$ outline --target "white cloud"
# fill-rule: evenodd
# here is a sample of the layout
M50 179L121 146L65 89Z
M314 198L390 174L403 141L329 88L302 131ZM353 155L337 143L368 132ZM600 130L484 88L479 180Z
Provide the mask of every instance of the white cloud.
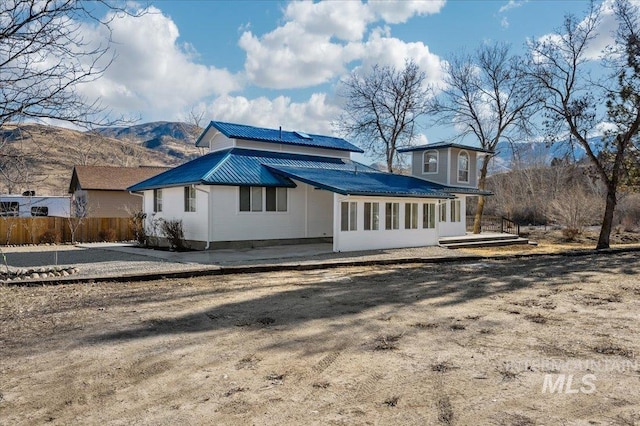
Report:
M384 21L391 24L403 23L415 15L425 15L439 13L445 4L445 0L432 0L428 1L420 0L370 0L367 4L370 10Z
M112 63L100 79L81 87L82 93L89 97L100 96L104 104L108 105L116 111L140 111L151 115L147 118L155 119L165 117L203 97L228 93L241 88L239 78L226 70L200 64L195 61L197 55L192 46L178 43L179 31L174 22L154 7L150 7L145 15L135 18L128 16L115 16L111 22L114 58ZM98 43L108 39L109 35L104 27L85 27L86 39Z
M521 6L529 0L516 1L518 0L509 0L508 2L499 9L499 13L503 13L509 10L517 8Z
M502 28L508 28L510 24L507 18L508 17L503 17L501 20L500 24Z
M313 93L306 102L292 102L291 98L284 96L279 96L274 99L263 97L251 99L241 96L232 96L228 95L219 97L207 106L207 117L211 117L215 120L234 122L269 128L277 128L281 125L284 130L297 130L309 133L332 134L331 122L340 114L340 108L328 102L326 94L322 93Z
M413 16L438 13L444 5L445 1L374 1L363 3L354 1L332 2L294 2L288 5L284 13L285 23L260 37L246 30L242 35L238 44L246 53L245 70L248 80L261 87L283 89L308 87L325 83L346 72L349 65L358 61L369 63L375 60L384 63L402 64L406 58L411 57L419 63L428 65L427 72L433 71L433 63L438 62L437 57L429 52L428 47L421 43L407 43L391 37L389 27L373 29L365 41L369 26L374 22L397 23L404 22ZM389 50L384 51L378 49L383 43Z

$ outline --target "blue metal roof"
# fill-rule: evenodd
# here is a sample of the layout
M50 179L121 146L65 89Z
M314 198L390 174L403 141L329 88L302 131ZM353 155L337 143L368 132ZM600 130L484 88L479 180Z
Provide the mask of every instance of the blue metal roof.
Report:
M348 159L234 148L208 154L129 187L128 191L140 191L166 187L185 186L194 184L240 186L259 186L296 187L292 179L320 188L346 195L410 197L431 198L454 198L453 193L477 193L475 189L450 187L410 176L385 173Z
M174 186L184 186L194 184L225 185L240 186L267 186L296 187L295 183L287 178L272 172L265 165L295 166L323 170L351 170L357 167L361 170L373 170L366 166L359 164L347 159L244 149L240 148L232 148L226 150L214 152L198 158L168 171L129 187L128 191L139 191Z
M451 195L435 187L428 182L414 177L381 172L365 167L355 167L350 170L340 169L324 169L273 165L267 167L276 173L324 189L344 195L377 196L411 197L430 198L456 198Z
M212 121L209 125L203 132L196 142L196 146L204 134L212 127L216 129L229 138L272 143L294 145L362 153L364 151L344 139L335 137L312 134L308 134L300 131L288 131L277 129L271 129L231 123Z
M443 142L439 142L416 146L406 147L398 149L398 152L402 153L416 151L423 151L427 150L452 147L462 149L479 152L492 154L494 152L486 150L482 148L473 146L454 143L442 141Z

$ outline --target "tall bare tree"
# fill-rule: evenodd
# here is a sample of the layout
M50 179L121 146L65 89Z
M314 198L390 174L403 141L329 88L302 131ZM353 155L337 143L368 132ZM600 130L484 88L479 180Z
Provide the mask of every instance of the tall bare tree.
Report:
M109 124L108 113L97 100L86 99L78 92L78 85L98 79L111 63L110 40L98 45L92 44L83 36L82 25L86 23L97 24L109 29L110 21L97 18L98 10L115 12L107 16L113 17L118 13L129 13L127 8L109 0L88 1L84 0L1 0L0 5L0 126L6 123L27 120L55 119L77 124Z
M614 44L607 49L604 64L611 73L605 78L597 82L590 80L589 72L593 62L590 55L590 44L596 36L600 18L600 7L592 2L586 16L580 19L572 15L566 16L562 28L552 36L531 43L528 66L530 78L544 94L545 123L549 137L567 139L567 135L584 149L597 175L606 187L606 201L600 234L596 249L609 248L614 213L618 197L618 190L625 175L626 164L638 147L634 146L640 126L640 27L638 8L626 0L615 0L613 7L618 26ZM609 130L605 132L599 147L593 147L588 136L597 132L597 125L607 122ZM606 108L602 108L602 100L606 100Z
M397 149L403 146L408 146L416 138L419 118L427 114L429 101L432 96L432 88L426 83L426 75L413 60L407 60L404 67L399 70L392 66L374 66L367 74L353 73L343 82L338 94L345 99L344 110L335 126L339 131L352 139L363 148L379 158L384 158L388 171L393 173L397 158Z
M516 137L527 133L529 119L538 102L536 93L528 89L523 73L518 70L519 58L510 54L510 47L506 44L497 43L482 45L472 53L462 53L450 57L447 62L445 79L446 87L435 100L433 108L441 124L454 124L459 132L458 137L473 136L484 150L493 152L500 141L513 141ZM485 200L483 196L479 196L475 216L473 232L480 233ZM485 189L488 167L491 156L483 156L478 185L479 189Z

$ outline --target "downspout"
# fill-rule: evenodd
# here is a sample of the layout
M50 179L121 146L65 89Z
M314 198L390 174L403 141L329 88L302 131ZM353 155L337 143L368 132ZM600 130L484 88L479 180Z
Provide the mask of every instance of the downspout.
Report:
M208 250L210 246L211 235L210 234L211 225L210 192L197 187L194 183L190 186L195 189L197 191L203 192L203 193L207 194L207 239L205 247L205 250Z

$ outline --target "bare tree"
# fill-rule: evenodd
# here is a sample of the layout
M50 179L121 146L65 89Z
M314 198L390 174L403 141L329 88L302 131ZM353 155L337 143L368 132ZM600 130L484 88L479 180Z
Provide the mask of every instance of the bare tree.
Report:
M637 7L626 0L615 0L613 7L618 23L615 44L609 48L605 63L610 73L604 81L594 82L589 78L589 68L592 63L588 54L590 43L597 35L597 30L600 19L599 8L592 2L586 16L581 20L572 15L566 16L563 27L552 36L531 43L528 65L528 75L544 95L545 122L549 138L554 139L567 135L584 149L598 177L606 187L606 200L597 249L604 249L609 247L618 190L624 176L626 163L633 151L637 151L634 142L640 127L640 31ZM599 152L591 144L588 136L597 131L597 125L607 121L610 127L603 137ZM606 99L606 111L598 108L601 99Z
M90 82L99 78L111 62L109 41L96 45L83 38L82 25L87 22L109 28L110 21L97 18L98 9L105 9L114 13L106 15L112 18L119 13L130 13L126 7L117 6L110 0L87 1L83 0L2 0L0 6L0 125L11 122L19 122L25 119L31 120L56 119L80 125L109 123L107 111L95 100L86 99L77 90L79 84Z
M335 127L342 133L351 138L363 148L380 158L385 158L388 172L393 172L397 157L397 148L410 145L417 135L418 119L428 113L428 105L433 90L426 84L426 75L413 60L407 60L403 69L399 70L391 66L376 66L367 74L352 73L342 84L339 94L345 99L344 111Z
M49 177L38 170L37 163L45 157L47 152L47 147L26 143L30 138L29 130L21 127L17 127L9 131L0 135L0 179L7 194L21 193L25 190L33 189L33 185L44 181Z
M446 68L447 73L445 79L446 87L436 99L433 108L439 118L438 122L444 124L454 124L459 131L458 137L473 136L484 150L493 152L500 141L511 141L517 136L527 133L530 116L537 105L538 99L535 92L528 89L524 75L518 68L520 58L510 55L508 44L484 44L471 54L462 53L449 58ZM484 196L479 196L475 216L473 233L481 233L481 222L485 201ZM479 189L485 189L487 173L491 156L483 156L478 185Z

